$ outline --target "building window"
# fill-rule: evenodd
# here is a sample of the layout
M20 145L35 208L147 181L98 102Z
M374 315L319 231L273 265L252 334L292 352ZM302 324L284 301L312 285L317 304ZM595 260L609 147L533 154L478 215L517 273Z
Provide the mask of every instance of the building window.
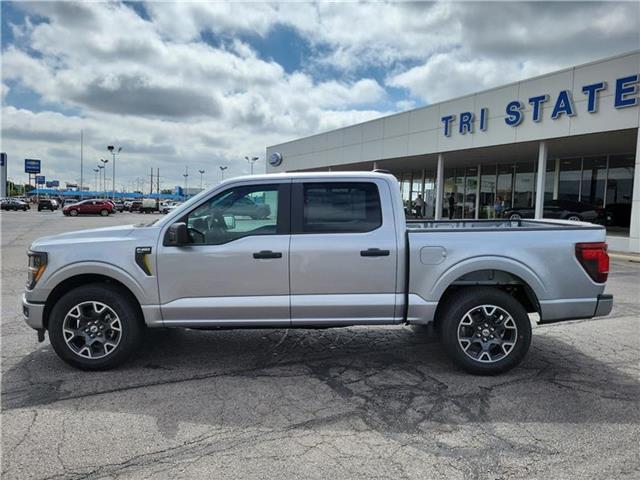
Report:
M583 160L582 185L581 190L581 202L588 203L597 207L603 207L604 203L604 198L606 178L607 160L607 156L600 156L596 157L585 157Z
M501 212L500 205L496 204L496 165L482 165L481 170L480 201L480 207L479 218L484 219L492 219L500 216ZM496 213L497 209L498 216Z
M581 175L581 158L566 158L560 160L560 172L558 190L558 199L563 200L576 202L580 201Z
M606 199L605 209L610 219L608 221L609 225L613 231L620 229L627 230L630 226L634 171L634 167L635 159L633 154L625 155L610 155L608 173L606 184Z
M514 207L519 208L533 207L535 203L535 197L534 193L535 185L534 163L530 162L523 162L517 164L515 167L515 178L513 204Z

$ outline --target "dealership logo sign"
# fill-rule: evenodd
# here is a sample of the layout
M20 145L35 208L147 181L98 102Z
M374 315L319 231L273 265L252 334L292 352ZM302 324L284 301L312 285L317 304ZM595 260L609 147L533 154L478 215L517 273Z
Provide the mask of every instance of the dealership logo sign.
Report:
M537 123L541 121L545 103L552 107L550 118L556 120L564 115L571 117L576 115L572 92L568 90L562 90L553 100L549 95L545 94L534 96L528 99L527 103L531 105L531 112L532 120ZM640 74L637 74L617 79L615 84L614 99L614 105L616 109L631 107L639 105L639 99L637 95ZM478 117L472 112L463 112L459 114L458 134L473 134L476 122L480 131L487 131L489 115L488 108L481 108ZM600 93L608 88L607 82L600 82L583 86L581 92L586 96L588 113L593 114L598 112L598 101ZM506 105L504 122L509 126L515 127L523 122L525 115L523 111L525 103L520 100L513 100ZM444 136L451 137L453 123L457 115L451 114L440 118L443 125Z
M274 167L281 165L283 158L282 154L278 152L274 152L269 158L269 164Z

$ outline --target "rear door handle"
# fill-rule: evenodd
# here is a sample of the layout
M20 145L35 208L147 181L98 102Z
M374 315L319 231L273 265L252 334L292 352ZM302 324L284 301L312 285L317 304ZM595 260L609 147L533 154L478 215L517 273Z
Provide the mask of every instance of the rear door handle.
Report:
M387 256L391 255L389 250L384 250L376 248L368 248L370 249L360 251L360 255L364 257L376 257Z
M261 250L263 251L253 253L253 258L256 259L264 259L281 258L283 253L279 252L274 252L270 250Z

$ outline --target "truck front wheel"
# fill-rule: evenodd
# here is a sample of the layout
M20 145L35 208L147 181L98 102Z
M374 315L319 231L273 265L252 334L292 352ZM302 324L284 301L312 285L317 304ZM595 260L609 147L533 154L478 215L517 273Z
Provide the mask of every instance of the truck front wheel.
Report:
M439 319L441 340L448 355L458 366L473 374L492 375L506 372L520 363L528 351L531 340L531 325L527 312L519 302L505 291L491 287L465 288L449 298Z
M73 289L62 297L53 307L49 319L48 330L51 343L58 356L68 364L84 370L107 370L124 362L137 347L142 329L142 323L134 304L120 289L104 284L92 284Z

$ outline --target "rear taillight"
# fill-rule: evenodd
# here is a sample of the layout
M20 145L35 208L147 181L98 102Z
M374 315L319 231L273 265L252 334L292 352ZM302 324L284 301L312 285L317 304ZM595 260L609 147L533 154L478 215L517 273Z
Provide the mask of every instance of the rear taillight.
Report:
M605 283L608 277L609 269L609 257L607 251L607 244L604 242L595 242L591 243L578 243L575 247L575 253L578 260L590 277L597 283Z

